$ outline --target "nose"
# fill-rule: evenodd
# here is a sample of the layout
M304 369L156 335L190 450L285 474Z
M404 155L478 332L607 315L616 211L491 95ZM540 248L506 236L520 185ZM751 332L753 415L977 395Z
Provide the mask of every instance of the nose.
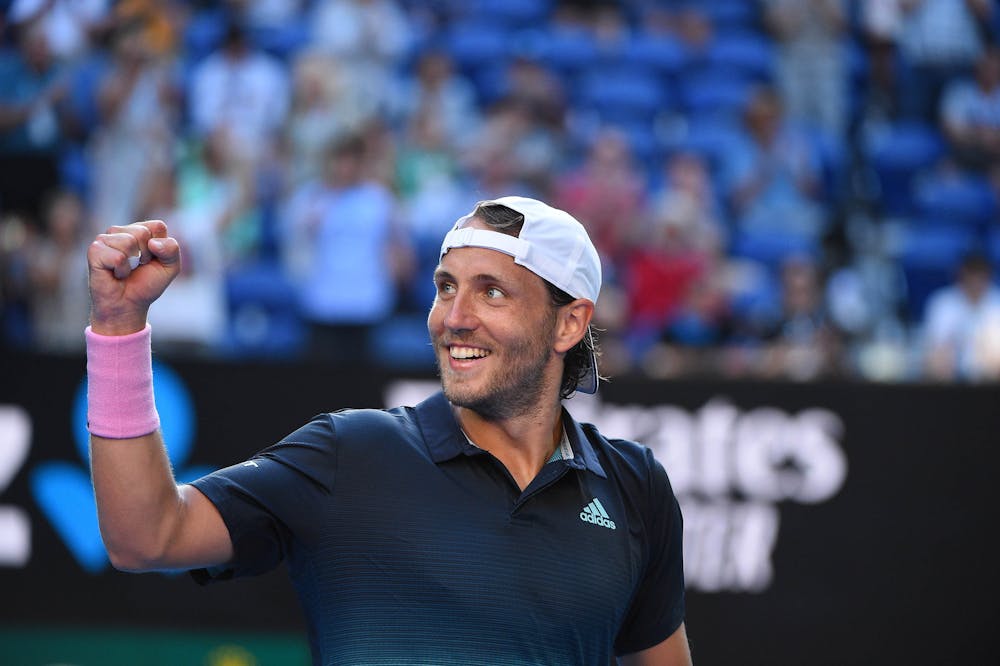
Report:
M445 302L438 303L445 308L443 323L446 328L454 332L474 329L478 322L469 293L460 289L452 298Z

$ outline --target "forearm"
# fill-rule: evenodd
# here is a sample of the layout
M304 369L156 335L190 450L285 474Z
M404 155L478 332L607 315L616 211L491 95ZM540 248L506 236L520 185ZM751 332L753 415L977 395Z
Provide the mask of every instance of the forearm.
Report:
M104 319L95 316L93 327L86 332L88 384L88 427L91 433L92 474L102 532L108 552L116 567L128 569L152 568L162 557L179 510L179 498L159 429L159 417L155 407L151 364L150 331L143 323L141 331L113 330ZM126 328L138 327L138 320Z

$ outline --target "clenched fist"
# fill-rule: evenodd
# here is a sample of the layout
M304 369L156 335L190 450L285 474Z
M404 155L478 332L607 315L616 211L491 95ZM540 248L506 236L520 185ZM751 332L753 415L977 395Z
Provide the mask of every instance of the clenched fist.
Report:
M154 220L109 228L107 233L98 235L88 248L89 280L91 299L91 324L93 332L104 335L124 335L144 329L149 307L164 291L180 270L180 249L176 240L168 235L167 225L163 221Z

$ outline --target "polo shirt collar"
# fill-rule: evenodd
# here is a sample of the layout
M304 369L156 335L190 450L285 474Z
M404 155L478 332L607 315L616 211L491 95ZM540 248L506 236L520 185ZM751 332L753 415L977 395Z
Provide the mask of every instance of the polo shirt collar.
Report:
M472 454L482 451L469 442L456 420L451 405L440 390L414 407L420 429L432 460L437 464L454 458L461 454ZM578 469L586 469L603 478L608 478L606 473L599 461L593 447L578 423L563 409L563 425L574 454L573 458L564 461L567 466Z

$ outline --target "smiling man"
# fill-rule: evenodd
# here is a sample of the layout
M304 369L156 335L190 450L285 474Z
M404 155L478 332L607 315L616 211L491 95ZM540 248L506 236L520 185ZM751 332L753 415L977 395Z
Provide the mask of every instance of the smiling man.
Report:
M346 410L322 415L248 460L181 487L175 484L164 451L153 400L146 310L179 270L179 248L161 221L110 229L90 246L92 325L87 332L93 477L104 539L115 566L128 570L191 568L201 582L263 572L285 560L305 610L315 664L599 664L682 665L691 663L685 631L681 514L664 469L641 444L603 437L593 426L575 422L561 403L576 391L595 392L598 384L595 344L590 324L601 283L600 258L582 226L568 214L531 199L507 197L479 204L446 235L434 279L438 293L427 320L444 390L416 406L384 410Z

